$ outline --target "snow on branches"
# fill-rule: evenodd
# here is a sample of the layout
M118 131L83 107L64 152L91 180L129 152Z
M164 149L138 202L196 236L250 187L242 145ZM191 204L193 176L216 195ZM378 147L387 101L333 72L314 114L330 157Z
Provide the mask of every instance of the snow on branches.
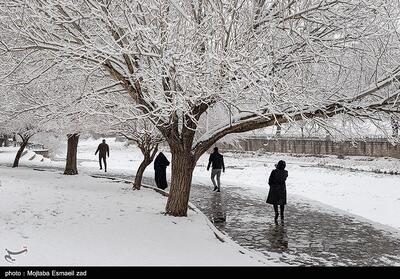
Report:
M46 73L51 65L73 65L87 72L103 70L113 79L109 86L131 98L136 108L157 127L170 146L176 165L185 163L191 170L200 156L219 140L228 135L305 119L326 118L341 114L359 118L377 118L387 119L387 115L400 113L398 99L399 58L398 15L400 11L398 0L286 0L282 1L264 0L222 0L214 1L196 0L184 1L145 0L96 1L90 0L13 0L0 2L0 53L6 56L10 53L21 54L23 60L39 53L45 67L38 68L34 77ZM206 115L222 107L227 108L225 116L203 132ZM172 185L190 181L173 177ZM21 64L17 63L11 72Z
M388 94L380 94L380 88L397 80L399 72L398 63L396 16L399 11L394 1L333 1L322 0L304 1L132 1L55 1L16 0L2 2L0 8L2 40L0 46L1 52L23 52L26 57L39 51L45 53L43 59L57 63L76 64L85 69L103 68L118 82L167 138L175 129L182 137L186 130L195 131L204 112L219 102L231 106L230 114L235 121L225 121L225 134L252 129L260 126L318 116L329 116L340 113L350 113L358 117L363 117L378 111L398 111L397 90L393 90ZM208 139L214 141L221 137L210 135ZM213 135L220 133L219 127Z

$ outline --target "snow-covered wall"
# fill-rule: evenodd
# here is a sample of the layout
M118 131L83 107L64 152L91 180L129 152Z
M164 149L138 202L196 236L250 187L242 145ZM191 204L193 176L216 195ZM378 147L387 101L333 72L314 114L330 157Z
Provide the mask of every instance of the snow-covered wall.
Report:
M239 146L244 151L253 151L262 150L268 152L284 153L307 154L312 154L316 155L323 154L325 155L360 156L387 157L400 158L400 144L394 145L385 139L373 139L362 141L361 140L352 142L350 141L335 141L319 139L306 138L302 139L296 138L249 138L239 140ZM225 144L222 144L221 148L228 150L237 150L237 147Z

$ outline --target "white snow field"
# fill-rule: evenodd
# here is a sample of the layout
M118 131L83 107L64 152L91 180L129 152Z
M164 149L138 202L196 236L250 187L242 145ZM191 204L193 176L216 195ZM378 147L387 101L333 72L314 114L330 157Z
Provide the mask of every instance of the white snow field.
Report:
M219 266L278 265L267 261L262 255L248 251L226 238L224 242L219 241L214 234L210 223L203 214L189 209L188 218L176 218L162 214L167 198L150 189L144 189L134 192L129 184L112 182L82 174L75 176L65 176L59 173L37 171L23 167L13 169L6 167L0 167L0 247L2 252L0 265L32 265L49 266L70 265L111 266L186 266ZM11 256L16 261L10 264L5 258L6 254L5 249L16 252L27 249L27 253Z
M263 199L267 196L268 190L267 179L275 163L281 159L286 160L289 173L287 184L288 202L293 197L310 199L329 208L357 216L372 223L400 233L400 175L379 174L372 172L378 170L400 172L400 160L391 158L348 157L340 160L335 156L314 157L282 154L224 153L226 171L222 176L222 187L242 187L250 190L251 194ZM117 241L116 247L123 247L129 243L128 238L135 243L140 241L136 229L142 230L144 225L138 225L132 216L127 213L128 209L137 213L137 205L152 218L158 219L154 234L154 247L159 250L159 243L170 242L171 247L175 245L169 235L169 225L172 229L189 224L207 231L211 240L216 242L216 247L225 245L218 243L208 226L198 220L191 210L188 218L179 219L164 216L160 213L164 210L165 198L158 197L160 204L147 207L145 202L147 195L136 201L137 193L121 190L121 184L111 187L103 185L115 185L83 176L83 174L103 174L98 168L97 156L93 155L101 140L88 139L80 142L78 148L79 176L70 177L55 175L57 179L45 179L51 188L55 181L66 181L56 187L67 188L66 192L56 191L57 195L67 195L71 192L69 201L78 200L71 216L80 216L84 219L74 219L77 223L74 229L82 235L76 241L79 250L92 251L82 246L86 239L94 238L92 244L102 241L96 249L107 249L102 246L105 242ZM169 255L172 251L153 253L160 256L160 262L155 263L149 259L145 261L146 257L127 256L128 252L112 253L106 253L111 259L99 260L105 255L99 252L93 252L94 258L80 259L83 263L98 264L165 264L169 265L200 264L210 265L233 264L246 265L260 262L236 257L237 249L225 248L232 252L231 256L214 261L213 254L219 259L218 252L213 252L198 238L199 254L188 254L176 249L177 257ZM134 174L142 158L140 151L134 146L108 138L107 142L110 146L110 157L108 161L108 174ZM21 158L20 166L64 166L65 150L62 150L53 162L38 155L32 158L34 154L31 150ZM211 189L210 173L206 171L209 154L204 154L200 159L194 172L193 183L209 185ZM2 212L14 203L24 204L23 189L11 198L5 196L5 183L2 174L1 203ZM12 164L17 148L0 148L0 164ZM63 237L73 226L62 227L53 225L55 231L62 235L60 242L65 243ZM86 191L92 193L95 200L110 196L108 201L89 202L91 198L84 198ZM151 178L154 174L151 164L143 175ZM1 172L8 175L18 171L10 168L3 168ZM98 217L86 218L78 213L87 211ZM36 171L24 170L21 177L27 173L38 175L46 175ZM52 210L56 207L56 198L47 201L54 207L43 206ZM185 240L189 235L178 231L178 239ZM17 224L21 224L27 216L20 213ZM92 231L86 232L79 230L79 225L82 221L84 228ZM92 223L96 220L105 227L97 228ZM186 250L186 244L179 243L176 247ZM123 228L116 228L117 219L122 223ZM87 200L82 210L76 206ZM66 261L63 258L62 263L79 264L74 261ZM77 181L73 186L69 187L67 181ZM172 158L169 152L164 149L167 159ZM101 193L105 188L113 192ZM128 251L132 248L121 248L121 251ZM22 180L19 175L15 175L14 179ZM170 166L167 170L167 176L170 177ZM118 214L126 214L126 220ZM171 220L179 220L178 224L174 224ZM116 239L115 234L124 234ZM32 216L28 222L36 221ZM21 210L21 205L13 210ZM153 227L146 227L152 232ZM69 216L65 213L58 216ZM341 167L332 169L330 166ZM119 212L121 207L125 212ZM54 262L56 257L50 257ZM97 212L102 212L99 217ZM146 253L154 254L146 250Z

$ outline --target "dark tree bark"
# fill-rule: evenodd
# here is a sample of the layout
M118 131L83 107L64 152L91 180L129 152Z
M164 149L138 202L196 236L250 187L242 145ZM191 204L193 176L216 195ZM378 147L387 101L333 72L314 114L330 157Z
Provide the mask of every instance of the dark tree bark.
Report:
M133 185L133 189L138 190L140 190L141 186L142 178L143 178L143 174L146 168L151 162L145 158L141 163L136 173Z
M156 146L145 148L147 147L140 147L141 151L144 156L144 158L139 167L136 173L135 178L133 185L133 189L138 190L140 190L143 176L143 174L148 165L150 165L154 158L158 150L158 143Z
M64 175L74 175L78 174L77 165L77 149L79 138L79 134L69 134L68 137L68 143L67 152L66 165L64 173Z
M28 143L31 136L23 136L19 134L20 138L21 136L22 141L20 145L20 147L17 153L12 167L14 167L12 168L18 167L20 158L21 158L22 154L26 147Z
M9 139L8 135L5 135L4 138L4 145L5 147L9 147Z
M171 186L167 203L166 208L166 214L174 216L187 216L187 212L192 178L194 168L197 160L194 157L190 152L179 150L171 150L172 156Z

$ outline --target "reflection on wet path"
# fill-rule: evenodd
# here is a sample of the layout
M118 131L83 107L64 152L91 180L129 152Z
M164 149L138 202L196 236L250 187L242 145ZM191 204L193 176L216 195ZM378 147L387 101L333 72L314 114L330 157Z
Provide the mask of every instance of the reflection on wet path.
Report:
M290 196L290 201L285 210L285 223L279 222L277 226L273 220L274 213L272 207L259 198L248 194L244 189L237 187L225 187L220 193L212 192L210 187L194 185L191 194L191 201L209 217L216 227L225 233L242 246L259 251L270 257L271 252L279 253L281 261L291 264L300 265L330 265L334 266L343 265L360 266L395 265L400 266L400 238L385 231L375 228L369 223L359 220L352 216L334 212L320 211L303 200L297 201Z

